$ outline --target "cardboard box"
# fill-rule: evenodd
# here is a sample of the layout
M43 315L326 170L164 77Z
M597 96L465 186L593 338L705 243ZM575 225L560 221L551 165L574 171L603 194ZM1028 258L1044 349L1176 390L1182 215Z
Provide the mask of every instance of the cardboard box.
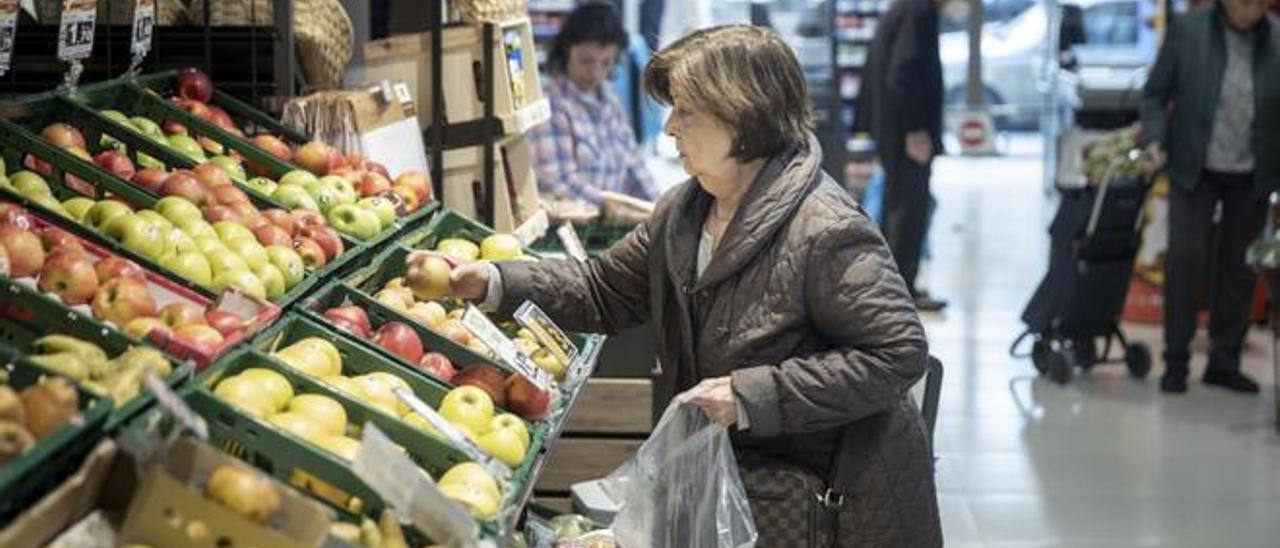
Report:
M286 124L303 128L304 132L334 146L347 155L357 154L368 160L384 165L393 178L407 170L429 171L421 127L414 111L415 107L407 85L403 82L385 81L370 89L320 92L292 100L285 106L283 119Z
M8 548L33 548L48 545L64 531L95 510L123 512L135 490L137 480L132 461L124 457L113 440L107 439L98 444L75 473L64 482L14 519L0 533L0 546ZM115 544L107 540L106 546Z
M476 205L489 202L495 211L493 228L499 232L511 232L537 214L541 209L535 174L533 168L531 146L525 136L513 136L494 145L494 197L483 197L482 148L476 147L445 152L444 159L443 205L478 221L484 221L483 210Z

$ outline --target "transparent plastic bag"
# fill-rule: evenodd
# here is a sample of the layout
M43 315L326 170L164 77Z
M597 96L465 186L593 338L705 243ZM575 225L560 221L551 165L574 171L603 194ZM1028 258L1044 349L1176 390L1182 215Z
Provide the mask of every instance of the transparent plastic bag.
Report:
M633 458L606 477L604 487L621 506L612 526L619 546L627 548L738 548L754 546L757 534L744 488L741 481L727 429L711 422L700 408L689 404L672 404L664 412L657 426Z

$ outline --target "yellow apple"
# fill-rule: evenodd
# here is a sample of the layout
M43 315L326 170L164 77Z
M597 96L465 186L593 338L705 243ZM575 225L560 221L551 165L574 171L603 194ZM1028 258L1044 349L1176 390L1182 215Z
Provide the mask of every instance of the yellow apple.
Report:
M553 376L558 381L563 381L566 373L566 365L553 353L548 349L544 348L540 348L531 355L532 359L537 366Z
M440 405L439 412L443 418L456 425L469 430L478 436L484 434L488 430L493 417L494 407L493 401L487 392L475 386L462 386L454 389L447 393Z
M282 410L294 396L294 390L288 380L282 375L274 370L263 368L249 368L242 371L238 376L251 379L269 393L274 404L272 412Z
M522 464L526 454L526 443L515 430L505 428L491 430L478 438L477 443L482 449L512 469Z
M490 421L490 430L510 430L516 433L521 440L523 449L527 452L530 442L530 436L525 421L518 416L511 413L504 413L496 416Z
M445 485L441 484L440 489L442 494L462 506L476 519L488 521L497 517L500 502L498 498L489 496L480 489L472 486L459 484Z
M310 377L322 378L334 375L341 371L334 371L327 357L322 354L304 349L290 347L274 353L275 357L287 365Z
M251 378L234 376L222 380L215 386L214 393L217 397L231 405L240 409L255 417L265 417L274 411L274 401L270 392L260 383Z
M334 388L338 391L347 395L359 401L364 401L368 397L360 383L350 378L342 376L331 376L320 379Z
M295 397L289 401L287 412L296 413L304 416L319 427L324 434L338 436L345 433L347 425L347 416L345 410L339 402L327 396L314 394L303 394Z
M284 412L282 413L277 413L267 418L268 422L296 436L308 441L313 442L326 434L323 428L306 415L295 412Z
M347 461L354 461L358 452L360 446L360 442L350 437L339 435L325 435L314 441L317 445Z
M501 491L495 478L480 464L473 462L465 462L451 467L437 482L442 487L449 485L462 485L476 488L490 498L501 499Z

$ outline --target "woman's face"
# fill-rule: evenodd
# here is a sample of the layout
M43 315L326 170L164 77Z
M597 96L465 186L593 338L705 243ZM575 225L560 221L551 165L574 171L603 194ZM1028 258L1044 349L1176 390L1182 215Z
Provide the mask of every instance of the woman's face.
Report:
M700 182L709 193L718 196L723 195L727 189L714 187L729 182L724 180L724 176L730 173L736 162L730 156L733 140L731 129L712 114L691 108L678 96L673 99L673 109L663 130L674 139L685 171Z
M593 91L607 80L614 67L619 53L618 45L589 42L574 45L569 48L566 72L569 79L583 91Z
M1246 31L1254 28L1265 15L1270 0L1221 0L1230 25L1240 31Z

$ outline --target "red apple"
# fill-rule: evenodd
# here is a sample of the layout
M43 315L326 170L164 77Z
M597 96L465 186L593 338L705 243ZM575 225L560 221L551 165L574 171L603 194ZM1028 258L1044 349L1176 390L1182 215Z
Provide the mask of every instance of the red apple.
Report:
M496 405L506 407L506 396L505 381L508 374L490 365L484 364L473 364L466 367L451 377L450 382L457 386L474 386L480 388L490 395Z
M166 178L160 189L160 193L165 196L181 196L199 207L211 202L209 192L190 171L180 170L172 173Z
M327 221L323 215L317 211L306 209L297 209L290 212L289 214L293 221L296 230L314 226L322 227L328 225Z
M287 144L275 136L267 134L263 134L254 137L251 141L254 145L263 149L280 160L290 162L294 160L294 154Z
M227 184L228 185L217 186L212 188L212 199L215 203L223 205L231 205L237 203L251 203L249 196L242 190L233 185Z
M202 214L204 219L210 224L227 220L240 222L241 218L239 214L229 206L221 205L210 205L202 208Z
M79 239L65 231L54 227L46 227L36 231L41 241L44 250L48 253L53 253L54 249L65 248L73 249L84 253L84 248Z
M149 168L137 171L130 179L131 182L155 194L162 194L163 187L168 175L165 171L159 169Z
M52 173L52 165L49 163L31 154L27 154L23 160L23 166L28 169L45 177L49 177Z
M9 259L9 269L12 276L18 278L37 275L47 258L39 237L31 231L18 228L12 225L0 226L0 245L5 246Z
M205 319L209 325L217 330L225 339L233 339L242 336L246 327L246 323L243 317L233 312L218 310L211 310L205 313Z
M420 338L413 328L404 323L393 321L383 325L376 331L373 341L380 346L412 363L416 364L422 357L424 349Z
M450 383L457 373L453 365L447 357L438 352L429 352L424 354L418 363L418 366L429 374L439 379Z
M370 338L370 333L359 326L345 320L339 319L330 319L331 325L335 328L341 331L344 331L358 338L365 339Z
M32 230L32 222L29 214L23 207L10 203L0 203L0 227L9 226L23 230Z
M162 131L167 135L188 135L188 130L186 126L174 120L166 119L162 125Z
M99 166L126 180L132 179L136 171L132 161L124 154L115 150L107 150L100 153L92 159Z
M523 418L534 419L544 417L548 411L551 403L552 394L539 388L521 375L513 374L506 379L506 403L504 407Z
M156 316L156 305L150 293L147 283L134 278L115 278L102 284L92 302L93 315L101 321L108 321L122 327L135 317Z
M81 132L76 128L64 123L54 123L43 128L40 135L47 142L60 148L73 147L84 149L86 148L86 142Z
M180 343L206 354L211 354L224 340L223 335L214 328L208 325L195 325L189 324L173 329L174 339Z
M358 169L362 167L364 160L361 156L355 154L351 154L344 157L344 164L347 168L354 169Z
M84 253L68 251L56 255L46 260L39 273L38 286L41 292L56 294L66 305L77 305L89 303L98 290L99 284L91 258Z
M264 210L260 213L266 220L274 224L285 231L291 237L295 234L296 228L294 220L287 211L277 208Z
M328 310L324 313L324 317L335 322L340 321L344 321L351 324L364 332L363 336L367 338L372 329L372 325L364 309L354 305L346 305L348 306L335 307Z
M318 141L312 141L298 148L294 156L294 161L298 166L319 176L327 175L331 169L330 160L331 148L325 143Z
M291 246L292 242L291 236L282 228L269 222L265 222L252 230L259 243L264 246L276 245Z
M75 175L68 173L63 173L63 183L72 190L83 196L89 197L93 198L96 194L95 186L87 181ZM85 149L77 147L65 147L64 151L90 163L94 163L94 158Z
M415 211L421 207L423 202L416 190L407 186L393 185L392 190L398 197L403 206L405 212L411 212Z
M137 264L127 259L116 256L109 256L98 261L95 265L95 269L99 282L103 284L113 279L122 279L127 278L134 279L145 282L146 278L145 271Z
M340 236L332 227L324 226L308 226L298 230L298 235L305 238L309 238L319 244L325 254L326 261L332 261L343 253L344 249L344 245Z
M210 116L209 120L216 125L225 130L237 129L232 118L230 116L224 109L216 105L208 105Z
M211 189L222 186L228 186L232 185L232 181L228 172L218 165L211 162L206 162L196 166L192 170L193 175L203 184L207 187Z
M171 338L173 334L171 328L158 318L148 317L140 317L132 320L123 327L124 332L134 338L140 340L146 340L154 336L158 338L165 339Z
M363 161L359 167L366 171L377 173L389 180L391 179L390 175L386 167L380 163L372 161Z
M181 301L175 301L160 308L158 312L158 318L171 328L177 328L184 325L206 325L205 312L203 308L191 302Z
M376 172L370 171L365 171L355 186L357 192L363 197L367 197L375 195L392 189L391 184L388 178Z
M208 75L195 68L189 67L181 70L178 75L175 88L178 96L184 99L207 102L213 97L213 85Z
M0 245L0 275L5 276L10 276L10 266L7 249L2 245Z
M410 170L400 174L395 180L394 185L411 188L418 194L419 202L424 203L428 201L432 198L432 182L428 174L417 170Z
M308 238L295 236L293 239L293 247L300 255L308 269L317 270L325 266L327 262L326 256L322 248L315 241Z

